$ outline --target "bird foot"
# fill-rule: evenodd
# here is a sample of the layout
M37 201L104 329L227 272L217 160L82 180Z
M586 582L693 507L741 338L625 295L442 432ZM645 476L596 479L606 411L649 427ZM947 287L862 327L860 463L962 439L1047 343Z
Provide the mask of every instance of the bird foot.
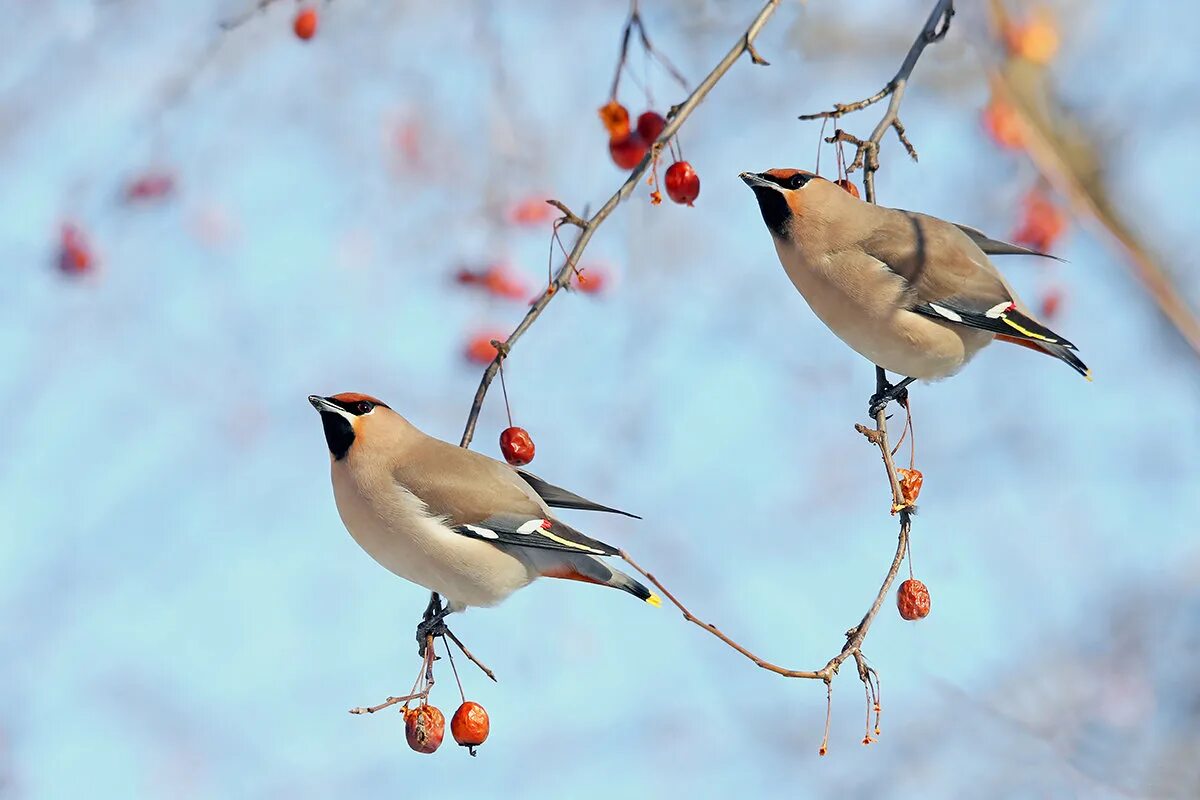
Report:
M438 595L434 593L428 606L423 615L422 621L416 626L416 638L418 645L418 655L424 659L427 646L431 638L437 638L445 635L447 630L444 620L451 611L448 606L443 607Z
M912 379L907 379L895 385L886 383L869 399L868 416L873 420L891 402L896 401L902 406L907 406L908 400L908 385Z

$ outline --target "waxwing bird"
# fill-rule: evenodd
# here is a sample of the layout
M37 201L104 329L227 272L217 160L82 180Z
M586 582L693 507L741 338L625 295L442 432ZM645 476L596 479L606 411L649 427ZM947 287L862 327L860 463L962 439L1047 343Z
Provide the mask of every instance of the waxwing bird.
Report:
M341 519L351 536L372 558L389 571L448 599L447 609L428 612L417 634L420 642L439 625L444 614L474 606L493 606L539 577L556 577L618 588L656 606L661 600L637 581L600 561L600 557L619 555L618 549L587 536L552 517L550 506L632 515L588 500L505 463L428 436L376 398L353 392L325 397L313 395L307 399L319 413L330 455L334 496Z
M774 169L761 173L742 173L740 177L753 191L785 272L816 314L847 345L882 368L906 377L894 387L888 386L872 398L871 415L915 380L936 380L953 374L994 339L1022 345L1062 360L1090 380L1090 371L1076 355L1076 346L1037 321L992 263L987 255L1046 255L989 238L978 230L919 213L877 206L857 199L837 185L811 173L794 169Z

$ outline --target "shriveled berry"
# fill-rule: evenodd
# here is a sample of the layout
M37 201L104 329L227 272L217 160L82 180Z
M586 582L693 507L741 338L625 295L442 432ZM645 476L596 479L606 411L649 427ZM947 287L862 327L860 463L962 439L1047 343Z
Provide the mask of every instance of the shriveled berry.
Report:
M666 171L664 178L665 187L669 196L674 202L691 206L700 193L700 181L698 175L690 163L686 161L678 161L670 165Z
M518 427L508 427L500 435L500 447L505 460L512 466L524 466L533 460L535 452L535 446L529 434L525 429Z
M836 185L842 188L854 197L856 198L860 198L860 194L856 185L847 178L842 178L835 181Z
M637 121L636 130L639 136L647 143L652 143L657 140L659 136L665 128L667 123L666 119L661 115L653 111L646 111L641 114Z
M293 28L295 35L302 40L310 40L315 34L317 29L318 17L316 9L312 8L303 8L297 12L294 19Z
M907 579L900 584L897 593L897 605L901 617L906 620L915 620L924 618L930 613L931 607L930 595L927 588L921 581L914 579Z
M610 155L615 164L622 169L630 170L637 166L647 154L649 148L647 143L637 132L633 131L622 136L610 139L609 145Z
M611 140L626 136L630 133L630 120L628 110L614 99L598 109L598 113Z
M472 701L465 701L454 714L451 723L451 729L453 737L458 744L470 748L471 756L475 755L475 748L485 742L489 734L490 725L487 713L481 705Z
M897 470L903 499L906 505L911 506L915 505L923 484L923 475L919 470L902 468Z
M403 713L405 721L406 738L410 748L419 753L433 753L439 748L444 738L445 722L443 713L435 706L424 704L413 708L406 708Z

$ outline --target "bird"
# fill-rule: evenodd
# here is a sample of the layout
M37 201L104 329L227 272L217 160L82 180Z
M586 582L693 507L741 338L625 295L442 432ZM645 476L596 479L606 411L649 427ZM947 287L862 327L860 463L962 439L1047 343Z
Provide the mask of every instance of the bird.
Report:
M360 547L386 570L436 593L416 633L422 655L427 635L437 635L446 615L472 607L492 607L541 576L565 579L618 588L656 607L662 600L636 580L600 560L620 553L619 549L585 535L552 516L551 507L606 512L641 519L635 515L585 499L521 469L427 435L375 397L353 391L328 396L311 395L307 398L320 416L329 453L334 499L343 524ZM448 601L441 609L439 595Z
M785 272L819 319L846 344L881 368L905 377L894 386L884 382L869 404L871 417L890 400L902 399L907 386L916 380L934 381L953 375L994 339L1015 344L1058 358L1091 381L1091 372L1076 354L1076 346L1038 321L987 257L994 255L1048 255L991 238L979 230L920 213L885 207L862 201L833 182L799 169L773 169L758 173L744 172L739 176L753 191Z

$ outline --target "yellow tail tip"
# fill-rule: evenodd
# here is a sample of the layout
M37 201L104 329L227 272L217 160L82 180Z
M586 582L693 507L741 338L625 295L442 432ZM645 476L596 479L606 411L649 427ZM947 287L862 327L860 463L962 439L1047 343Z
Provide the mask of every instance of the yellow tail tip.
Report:
M662 607L662 600L658 595L651 593L649 597L645 599L645 602L655 607Z
M1089 368L1088 370L1084 377L1085 377L1087 381L1092 382L1093 382L1093 376L1092 372Z

